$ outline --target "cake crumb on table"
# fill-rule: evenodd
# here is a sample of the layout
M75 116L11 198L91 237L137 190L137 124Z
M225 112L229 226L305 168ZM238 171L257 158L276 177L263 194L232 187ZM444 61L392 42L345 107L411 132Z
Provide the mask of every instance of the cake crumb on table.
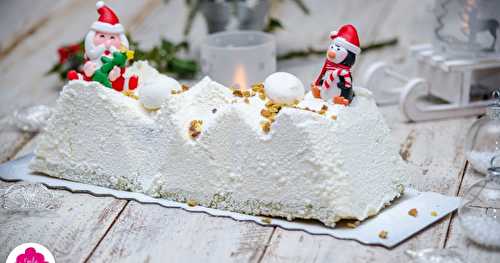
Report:
M388 232L384 230L383 230L379 232L379 235L378 233L379 238L383 239L387 239L388 235Z
M190 199L190 200L187 201L187 205L191 207L197 206L198 204L199 203L195 200Z
M417 217L418 212L416 208L413 208L408 211L408 215L415 217Z
M271 224L272 220L271 218L267 217L262 217L261 220L262 223Z

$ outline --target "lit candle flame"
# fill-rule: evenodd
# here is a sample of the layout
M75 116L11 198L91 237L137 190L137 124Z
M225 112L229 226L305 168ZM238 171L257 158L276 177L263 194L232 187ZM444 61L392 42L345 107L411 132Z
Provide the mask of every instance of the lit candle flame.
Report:
M243 65L239 64L241 65L237 65L235 71L233 79L233 87L239 89L246 89L247 87L247 78L245 70Z

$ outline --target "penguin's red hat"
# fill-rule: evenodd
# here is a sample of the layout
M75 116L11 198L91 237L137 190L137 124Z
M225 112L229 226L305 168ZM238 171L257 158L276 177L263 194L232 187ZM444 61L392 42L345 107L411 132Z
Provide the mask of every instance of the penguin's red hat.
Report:
M352 25L351 24L347 24L340 27L338 31L332 31L330 34L330 38L341 46L352 52L357 55L361 52L359 40L358 35L356 28Z

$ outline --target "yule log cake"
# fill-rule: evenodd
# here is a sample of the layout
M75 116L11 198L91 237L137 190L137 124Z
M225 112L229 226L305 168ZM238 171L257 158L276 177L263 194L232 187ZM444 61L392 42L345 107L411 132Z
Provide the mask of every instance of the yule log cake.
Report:
M145 80L136 92L140 98L142 90L171 87L158 110L147 110L135 95L128 96L95 82L72 80L65 86L58 100L56 110L40 140L31 166L34 170L55 177L123 190L141 192L156 197L249 214L294 218L316 219L331 227L340 219L364 219L377 213L402 193L406 182L406 165L399 155L396 145L390 141L389 130L369 91L355 87L356 96L349 106L332 104L306 94L303 98L288 104L272 102L266 92L272 93L276 101L287 100L286 96L280 96L278 91L304 89L294 76L284 73L274 74L263 83L247 90L235 90L222 86L207 77L190 89L170 84L176 81L161 74L144 62L137 62L127 70Z

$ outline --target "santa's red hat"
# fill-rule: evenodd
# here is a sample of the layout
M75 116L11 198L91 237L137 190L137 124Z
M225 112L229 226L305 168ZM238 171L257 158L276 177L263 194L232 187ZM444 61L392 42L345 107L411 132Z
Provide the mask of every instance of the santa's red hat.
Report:
M332 31L330 34L330 38L343 47L357 55L361 52L358 35L357 32L356 28L352 25L351 24L347 24L340 27L338 31Z
M98 1L96 4L97 12L99 13L99 17L97 21L92 24L91 29L102 32L109 33L124 33L124 27L119 23L119 19L113 10L109 7L102 1Z

